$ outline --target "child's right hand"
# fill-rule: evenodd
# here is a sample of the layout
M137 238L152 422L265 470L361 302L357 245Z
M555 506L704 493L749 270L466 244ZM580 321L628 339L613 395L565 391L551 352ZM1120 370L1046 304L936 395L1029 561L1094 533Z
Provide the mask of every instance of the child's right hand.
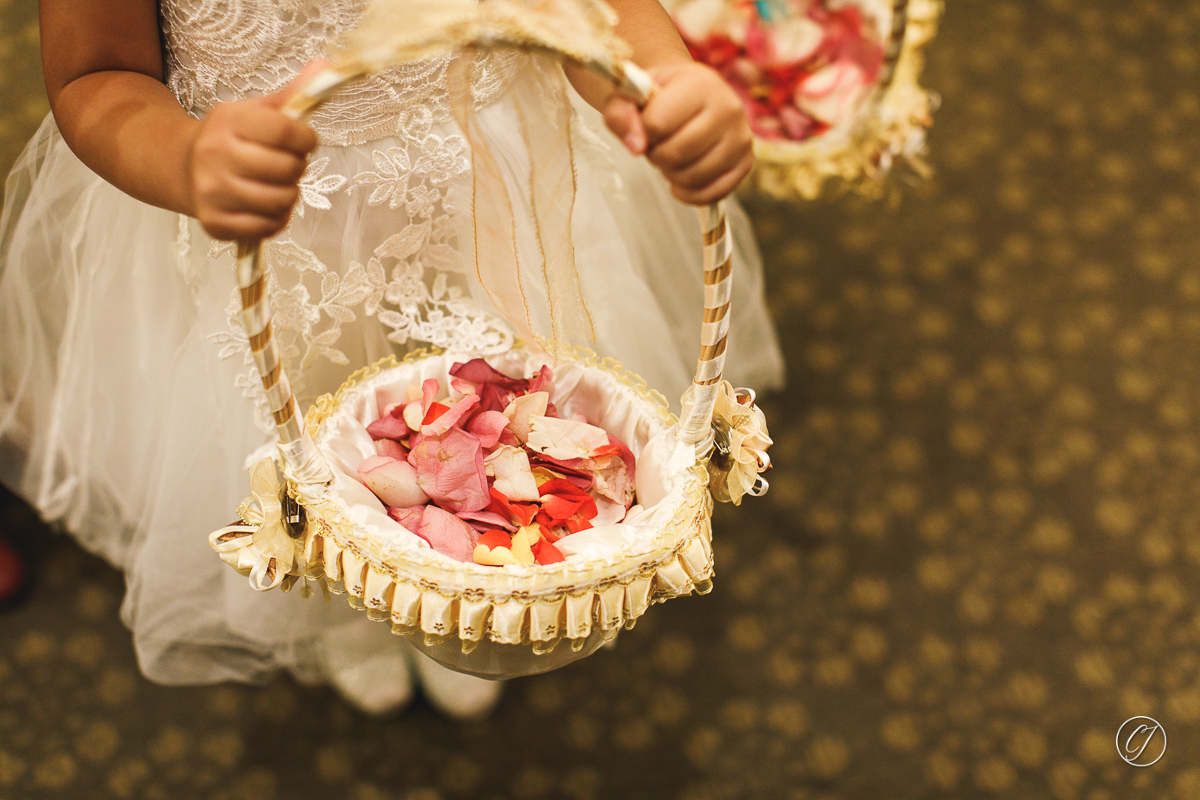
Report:
M286 226L300 194L298 184L306 168L307 157L317 146L317 136L308 124L288 118L281 110L296 85L323 65L313 63L287 88L268 96L216 105L202 120L189 151L187 163L192 214L213 238L225 240L259 240L275 234Z

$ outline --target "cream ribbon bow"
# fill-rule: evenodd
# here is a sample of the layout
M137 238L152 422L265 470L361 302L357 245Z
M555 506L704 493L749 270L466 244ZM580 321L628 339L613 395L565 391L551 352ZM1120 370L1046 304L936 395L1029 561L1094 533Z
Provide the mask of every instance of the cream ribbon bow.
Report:
M227 526L210 534L209 542L221 559L244 575L248 575L252 586L257 590L264 591L279 585L290 575L296 574L302 557L303 538L293 539L284 518L281 497L282 490L275 463L270 457L256 463L250 470L252 497L246 499L238 511L243 524Z
M714 405L713 423L715 431L714 450L708 466L711 490L715 499L739 505L745 495L760 496L766 492L769 484L759 475L771 467L767 450L773 442L767 433L765 415L754 404L754 393L748 389L734 389L728 381L721 381Z

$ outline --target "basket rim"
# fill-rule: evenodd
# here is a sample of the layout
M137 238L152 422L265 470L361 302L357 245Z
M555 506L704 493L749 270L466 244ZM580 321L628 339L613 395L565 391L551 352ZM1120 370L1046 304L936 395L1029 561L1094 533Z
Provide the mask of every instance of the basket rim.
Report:
M590 584L624 582L652 572L675 559L688 543L692 515L677 514L646 543L618 549L603 557L568 560L550 565L518 565L490 566L466 562L452 562L426 547L389 557L384 546L356 533L354 523L349 519L351 503L338 495L324 494L319 500L289 479L287 490L323 523L323 536L332 536L340 547L350 549L377 571L398 580L430 582L430 572L438 573L438 583L459 593L467 592L496 597L525 596L530 598L561 593L564 584L574 581ZM433 358L458 357L458 353L434 347L417 349L401 360L389 355L351 375L335 393L317 398L306 416L306 428L320 447L323 429L345 402L366 389L387 372ZM559 363L565 358L585 368L602 371L643 403L647 410L656 411L661 432L668 430L678 421L661 393L649 388L645 381L612 358L602 358L586 348L572 346L559 356ZM707 494L707 472L698 458L681 485L660 502L669 502L676 492L675 507L695 506L697 494ZM521 350L533 356L534 351L518 341L511 349L490 355L503 355ZM495 586L480 589L480 579ZM600 571L609 577L596 579Z

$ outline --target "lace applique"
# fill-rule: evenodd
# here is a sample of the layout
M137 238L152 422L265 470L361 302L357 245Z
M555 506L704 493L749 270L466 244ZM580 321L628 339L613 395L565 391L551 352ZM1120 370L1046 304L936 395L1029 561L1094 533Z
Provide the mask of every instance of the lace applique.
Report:
M307 372L323 361L339 365L350 364L339 344L346 325L363 325L372 317L382 326L382 336L401 347L415 342L485 354L504 351L513 344L508 324L482 311L471 300L455 235L453 194L454 180L470 173L466 141L459 135L436 131L431 111L420 107L402 116L402 135L387 140L387 145L369 152L370 168L348 176L329 172L331 157L314 158L301 183L301 203L297 207L297 217L307 208L319 213L334 210L337 203L402 210L407 223L375 245L365 263L350 260L343 269L322 262L313 251L291 238L289 231L263 245L269 301L274 312L273 327L293 390L302 407L316 398L305 379ZM255 400L260 427L269 432L273 425L241 321L240 297L235 289L227 309L228 329L208 338L220 346L222 359L241 355L247 370L235 382L244 395ZM228 243L213 243L209 257L231 257L234 248Z
M331 160L328 156L311 160L298 185L300 192L300 201L296 204L295 212L300 218L304 216L306 207L322 210L332 209L332 202L326 195L336 192L346 185L347 177L335 174L323 176Z
M324 146L315 154L300 182L294 223L264 248L268 296L274 312L273 330L293 389L303 408L328 386L312 387L311 370L332 365L351 367L348 351L359 357L369 341L389 341L402 348L416 342L485 354L508 350L513 340L508 324L474 305L455 235L453 185L470 170L467 143L453 128L448 86L449 55L398 67L350 86L309 117ZM364 0L160 0L166 55L167 84L188 112L200 117L218 103L277 91L291 81L309 60L326 56L328 43L355 23L363 9ZM241 356L246 368L235 384L256 403L260 428L274 429L240 317L240 302L235 291L227 308L228 328L209 337L225 359ZM472 98L476 108L493 102L510 86L516 54L497 52L476 56L470 71ZM362 230L378 239L336 247L337 240ZM214 243L209 256L231 258L233 245ZM356 259L335 255L340 250L365 255ZM312 233L294 237L297 222ZM331 230L320 214L337 221ZM330 263L323 262L317 253L329 253Z
M166 55L166 83L189 113L200 118L218 102L234 101L281 90L313 59L327 57L328 43L353 26L363 11L365 0L161 0L160 8ZM439 121L451 116L446 79L451 56L444 55L419 63L401 66L362 80L342 91L311 115L310 122L324 143L341 146L358 145L398 133L398 120L406 110L419 106L428 107ZM477 107L489 104L502 94L511 78L514 54L507 51L476 55L471 78L472 98Z

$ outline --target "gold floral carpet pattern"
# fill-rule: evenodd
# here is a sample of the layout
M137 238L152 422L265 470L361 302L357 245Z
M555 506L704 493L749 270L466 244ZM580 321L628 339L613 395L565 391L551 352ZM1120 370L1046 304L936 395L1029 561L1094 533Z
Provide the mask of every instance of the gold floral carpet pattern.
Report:
M49 537L22 504L4 499L0 523L35 553L37 581L30 599L0 616L0 797L393 800L571 798L854 800L949 798L1200 799L1200 224L1200 3L1195 0L952 0L930 54L926 82L944 97L930 141L936 178L884 203L842 197L800 207L752 202L791 372L791 389L765 401L777 443L769 497L717 513L717 591L655 609L616 648L551 675L514 681L493 719L469 726L446 722L420 702L395 720L364 719L326 689L300 687L284 676L264 687L163 688L141 679L118 615L121 576L62 537ZM38 81L33 1L0 0L0 166L9 164L46 109ZM1161 762L1141 770L1118 760L1117 727L1136 714L1161 721L1170 742Z

